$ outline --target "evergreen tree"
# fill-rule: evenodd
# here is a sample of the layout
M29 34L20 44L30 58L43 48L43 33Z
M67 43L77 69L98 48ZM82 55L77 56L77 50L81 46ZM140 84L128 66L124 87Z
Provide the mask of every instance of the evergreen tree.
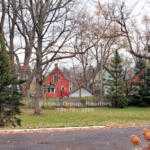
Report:
M134 76L137 76L139 80L134 83L133 81L132 85L133 83L132 88L132 96L130 98L130 105L141 105L142 101L141 96L144 85L144 76L145 64L144 59L139 58L135 65L134 72Z
M144 80L143 84L144 83L141 87L139 91L139 95L141 96L141 101L142 101L141 105L144 106L150 106L150 59L148 60L149 59L145 60L145 65L144 74L144 78L143 82ZM146 48L145 46L145 50L149 56L150 52L150 44L147 43Z
M139 75L139 74L141 71L142 70L145 68L145 64L144 59L139 58L135 65L134 71L135 73L135 75Z
M146 61L142 59L140 59L137 63L135 67L135 75L138 75L140 82L139 81L138 85L134 86L134 90L133 88L134 93L133 98L131 102L132 105L145 106L150 106L150 70L149 66L145 63Z
M107 80L108 92L107 90L108 94L108 97L110 100L112 104L112 107L115 107L122 108L126 106L127 106L128 102L126 96L124 86L125 86L124 79L124 72L122 64L122 60L117 50L114 52L114 56L112 58L109 70L109 78Z
M0 32L0 125L1 127L6 126L12 125L13 126L20 125L20 119L17 117L20 112L19 106L21 105L20 99L21 101L21 95L17 89L17 84L21 84L21 82L14 78L11 70L11 66L10 57L8 52L6 49L2 34ZM15 86L16 88L14 88Z
M140 86L139 90L140 102L140 106L150 106L150 69L146 66L144 70L143 80L143 84Z

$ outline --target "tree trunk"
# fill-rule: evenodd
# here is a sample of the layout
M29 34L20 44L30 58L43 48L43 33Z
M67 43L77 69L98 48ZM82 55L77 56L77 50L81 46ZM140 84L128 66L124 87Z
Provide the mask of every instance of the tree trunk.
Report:
M81 101L81 86L79 89L79 97Z
M33 75L31 75L35 73L33 72L32 74L31 69L29 65L31 56L32 49L31 51L31 48L28 46L26 46L25 51L24 65L25 69L22 73L22 78L24 75L28 78L25 78L26 82L23 86L24 86L24 93L25 97L28 97L28 95L30 87L31 81L32 83Z
M40 101L42 100L42 39L39 35L38 39L39 37L38 42L38 47L36 53L36 72L35 76L36 80L36 90L34 98L34 113L38 115L41 113Z
M103 100L103 60L101 60L100 71L101 69L100 73L101 71L100 78L100 101Z
M41 111L40 103L42 95L41 89L42 91L41 86L38 76L36 79L36 92L34 98L34 114L38 115L42 112Z

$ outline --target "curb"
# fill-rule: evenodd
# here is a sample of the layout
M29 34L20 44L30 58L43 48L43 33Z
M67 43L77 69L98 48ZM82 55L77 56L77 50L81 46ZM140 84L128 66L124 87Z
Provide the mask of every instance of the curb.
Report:
M73 131L88 130L93 130L98 129L107 128L107 126L90 126L88 127L72 127L56 128L47 128L31 129L3 129L5 130L1 129L0 130L0 134L9 134L24 133L41 133L54 132L58 131L60 132L69 131Z

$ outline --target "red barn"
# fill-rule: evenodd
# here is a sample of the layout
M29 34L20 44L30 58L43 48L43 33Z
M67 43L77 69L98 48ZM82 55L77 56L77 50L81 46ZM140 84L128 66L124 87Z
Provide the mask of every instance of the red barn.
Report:
M67 79L66 78L63 72L59 69L57 64L55 64L55 68L52 71L47 77L45 81L45 85L47 89L46 94L47 97L51 98L55 98L57 97L62 98L66 96L69 96L70 91L69 80Z

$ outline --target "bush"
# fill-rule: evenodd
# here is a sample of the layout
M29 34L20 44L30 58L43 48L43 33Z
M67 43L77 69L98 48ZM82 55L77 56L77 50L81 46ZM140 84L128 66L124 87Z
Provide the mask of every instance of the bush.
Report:
M148 101L144 100L138 95L131 95L133 96L129 96L128 100L129 98L129 106L133 106L146 107L150 106L149 102L150 97L148 100Z
M111 99L112 105L112 107L119 108L124 108L128 106L128 99L125 97L123 97L119 99L115 99L115 97L112 101Z
M142 101L141 100L138 95L132 95L128 97L129 101L128 105L131 106L139 106Z

